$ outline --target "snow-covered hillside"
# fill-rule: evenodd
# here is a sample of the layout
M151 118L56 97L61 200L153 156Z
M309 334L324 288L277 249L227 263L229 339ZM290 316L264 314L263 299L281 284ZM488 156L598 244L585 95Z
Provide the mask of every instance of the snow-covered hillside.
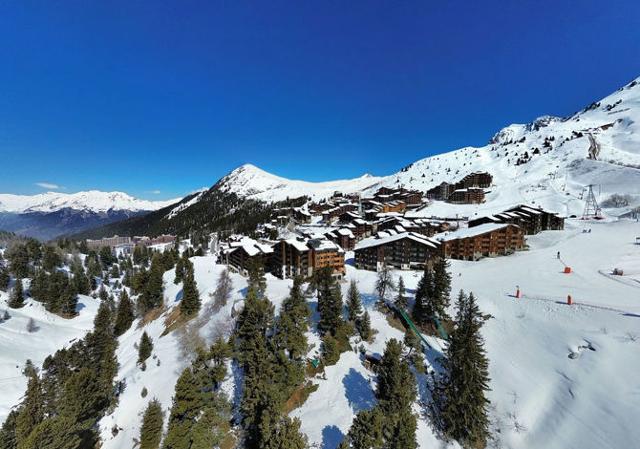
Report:
M138 199L122 192L105 192L93 190L74 193L49 192L35 195L0 194L0 212L22 213L41 212L53 212L65 209L94 212L119 211L152 211L162 208L179 201L179 198L163 201L150 201Z
M80 295L78 299L78 316L72 319L65 319L46 311L42 303L28 299L24 307L20 309L11 309L6 306L9 297L7 293L0 291L0 312L8 311L11 318L0 324L0 423L4 421L13 406L18 404L27 386L27 378L21 373L28 358L39 368L45 358L82 337L93 328L93 321L100 301L88 296ZM34 320L36 328L35 332L28 332L27 325L30 319Z
M640 370L640 338L638 331L640 308L640 247L633 243L640 229L633 221L592 223L592 233L582 233L583 225L577 220L568 222L566 231L546 231L529 239L530 250L507 257L489 258L477 262L451 261L454 295L460 288L476 293L482 312L491 315L483 330L490 362L493 448L531 449L555 447L590 449L634 447L640 435L636 423L640 418L640 404L636 399L640 386L633 375ZM151 398L158 398L168 414L176 379L189 361L180 356L179 337L174 333L161 337L165 325L163 317L143 327L133 326L120 340L118 355L120 366L118 378L126 381L127 387L116 410L101 421L104 448L127 447L138 435L143 411ZM294 409L290 415L302 419L302 429L314 447L335 449L348 430L357 412L375 406L376 377L355 351L342 354L337 364L326 368L325 373L311 379L318 387L300 408ZM376 310L375 273L348 266L346 279L340 284L345 297L351 278L356 281L377 333L372 343L362 343L368 351L381 354L389 338L403 339L403 333L390 325L383 314ZM413 408L419 415L417 436L420 449L459 447L439 441L424 414L424 402L429 400L425 377L418 374L419 394ZM215 264L212 257L194 257L193 262L202 300L206 307L223 266ZM234 293L228 306L220 311L203 331L204 336L216 328L229 330L231 304L242 299L246 291L246 278L233 274ZM154 360L144 372L135 365L136 351L134 346L144 330L154 339ZM278 308L292 282L267 275L267 296ZM171 271L165 274L166 300L169 306L175 305L180 295ZM420 276L418 272L394 271L394 277L403 276L411 301ZM223 385L233 401L241 378L231 370ZM316 330L308 333L311 349L308 357L316 357L320 348ZM608 274L615 267L624 268L627 275L621 277ZM524 296L517 301L513 296L517 284ZM573 268L573 274L562 274L565 263ZM445 343L428 336L436 349ZM434 349L426 359L433 361L440 351ZM567 294L573 295L574 305L566 305ZM143 386L150 392L146 398L139 396ZM315 311L316 299L311 297L308 304ZM120 429L116 437L110 432L115 425ZM562 259L556 260L556 251L561 251Z
M526 125L511 125L498 132L485 147L468 147L417 161L396 174L384 178L379 185L409 187L425 191L444 181L453 182L474 171L487 171L495 177L485 204L476 206L455 206L441 203L427 211L436 215L456 213L472 215L477 211L489 212L500 210L509 205L520 203L536 203L565 214L580 214L584 205L582 198L584 187L593 183L602 200L615 193L632 195L632 206L640 204L640 77L602 100L567 118L542 117Z

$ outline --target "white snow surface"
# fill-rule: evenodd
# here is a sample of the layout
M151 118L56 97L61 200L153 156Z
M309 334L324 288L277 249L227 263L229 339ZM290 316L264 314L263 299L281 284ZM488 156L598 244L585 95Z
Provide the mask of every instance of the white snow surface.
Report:
M0 291L0 313L6 310L10 312L11 318L4 322L0 323L0 423L4 421L13 406L19 403L26 389L28 379L21 374L27 359L31 359L36 367L40 367L45 358L82 337L93 328L93 320L100 301L88 296L80 295L78 302L79 315L72 319L66 319L47 312L42 304L31 299L26 299L24 308L16 309L11 309L6 305L9 298L7 293ZM28 321L32 318L36 325L37 331L30 333L26 329Z
M0 194L0 212L22 213L37 212L54 212L66 208L96 212L106 212L110 210L143 211L153 211L175 203L180 200L179 198L162 201L150 201L138 199L122 192L106 192L94 190L73 193L47 192L42 194L28 195Z

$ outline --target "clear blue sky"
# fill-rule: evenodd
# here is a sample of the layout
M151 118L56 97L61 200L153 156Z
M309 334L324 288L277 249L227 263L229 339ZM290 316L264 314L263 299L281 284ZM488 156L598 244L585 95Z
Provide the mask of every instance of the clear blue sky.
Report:
M464 145L484 145L494 132L512 122L527 122L542 114L566 115L611 92L640 74L640 1L387 1L146 1L50 1L0 0L0 192L33 193L46 190L35 183L54 183L71 192L86 189L121 190L146 198L169 198L212 183L235 167L248 161L279 175L312 180L358 176L363 173L388 174L415 160Z

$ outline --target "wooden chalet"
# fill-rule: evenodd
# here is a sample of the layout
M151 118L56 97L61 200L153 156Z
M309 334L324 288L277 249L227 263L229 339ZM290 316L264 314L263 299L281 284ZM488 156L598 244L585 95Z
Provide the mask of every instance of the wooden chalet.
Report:
M326 267L331 267L334 275L341 277L345 273L344 262L344 250L337 244L331 241L324 239L307 239L302 237L298 237L279 241L273 245L272 268L272 274L283 279L298 276L308 277L312 275L314 270Z
M455 204L477 204L485 202L485 193L483 189L474 187L470 187L468 188L464 188L458 189L452 192L447 199L447 202Z
M445 234L438 238L442 243L442 248L443 254L446 258L466 260L477 260L483 257L491 257L510 254L514 252L525 248L524 229L516 225L512 224L489 223L470 228L465 228Z
M392 231L380 232L375 236L364 240L355 246L355 264L357 268L377 271L385 264L398 269L420 269L441 255L440 242L420 234L408 232L397 233Z
M246 237L238 242L231 243L229 248L224 252L223 257L225 257L227 263L235 268L242 274L246 276L248 273L249 265L251 260L258 260L264 268L265 272L269 272L271 267L273 251L272 247L268 244L260 243L255 240Z
M356 239L351 229L344 227L324 234L325 238L337 244L342 248L347 251L351 250L355 247Z
M524 205L520 205L509 209L501 213L477 218L470 220L468 224L470 228L485 224L508 223L517 225L524 229L526 235L533 235L545 230L560 230L564 229L564 217L560 217L557 213L547 211L541 208L536 208Z

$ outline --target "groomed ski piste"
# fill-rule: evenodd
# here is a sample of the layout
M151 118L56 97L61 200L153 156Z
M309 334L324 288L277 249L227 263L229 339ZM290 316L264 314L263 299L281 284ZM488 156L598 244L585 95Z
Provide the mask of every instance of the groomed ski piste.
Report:
M486 258L476 262L450 261L454 297L458 290L474 291L483 313L490 315L483 329L490 366L490 391L493 446L515 448L634 448L640 436L640 380L637 375L640 370L640 246L635 243L640 234L640 223L629 220L599 222L568 219L565 231L546 231L528 238L529 250L506 257ZM116 409L100 421L104 449L131 447L138 436L142 414L149 400L157 397L168 414L176 380L190 358L183 354L178 331L163 336L166 315L142 326L138 321L118 340L119 379L127 384ZM81 296L79 317L68 320L47 313L40 304L29 299L24 309L10 310L12 318L0 326L2 395L0 399L0 420L4 420L10 408L19 402L27 383L20 373L28 357L38 366L47 355L90 331L98 300ZM302 429L314 447L334 449L346 434L357 411L374 406L376 379L357 352L344 352L338 363L311 380L319 386L300 407L290 413L302 420ZM403 339L403 333L389 324L386 317L375 308L375 273L349 267L342 285L345 296L350 279L356 280L376 333L372 344L362 343L369 352L381 354L389 338ZM246 291L246 279L233 273L234 296L199 332L206 338L228 334L233 324L231 309L240 307ZM433 432L424 411L429 399L425 376L418 375L419 397L413 409L420 415L417 436L420 448L447 447ZM213 256L192 257L204 311L224 265L216 265ZM136 344L145 330L154 340L154 352L144 372L136 364ZM278 307L287 294L292 282L268 275L267 297ZM180 287L173 284L174 271L165 273L165 302L169 309L179 303ZM223 387L233 401L237 402L241 374L230 370ZM412 297L421 273L395 270L394 277L402 276ZM310 358L319 352L319 337L315 329L309 332ZM432 362L446 342L428 336L435 349L426 356ZM30 334L26 329L27 320L33 317L39 330ZM0 309L6 309L7 294L1 293ZM625 270L623 276L612 276L613 267ZM313 311L317 301L312 296L308 301ZM572 273L564 274L564 266L571 266ZM567 296L572 295L573 305L567 305ZM140 395L144 387L149 392L145 398ZM519 286L521 298L514 297Z

